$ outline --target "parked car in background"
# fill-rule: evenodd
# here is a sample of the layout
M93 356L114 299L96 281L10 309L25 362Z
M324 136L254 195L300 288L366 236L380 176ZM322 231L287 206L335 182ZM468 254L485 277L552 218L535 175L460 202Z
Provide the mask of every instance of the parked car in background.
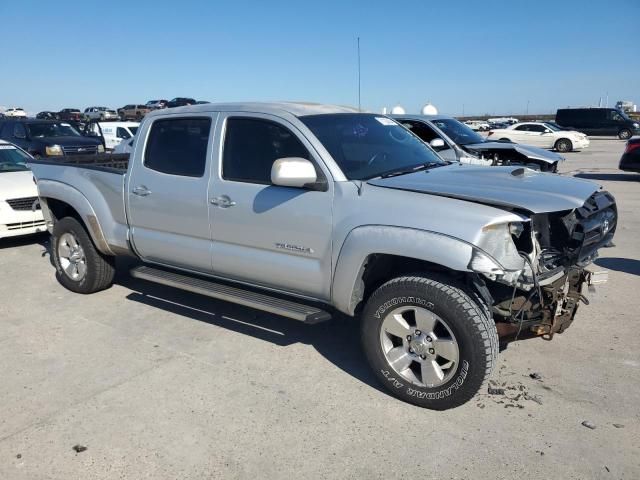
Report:
M89 124L85 130L85 134L92 136L101 136L106 150L110 151L112 150L123 141L131 139L136 133L139 126L139 122L124 122L117 121L113 122L94 122Z
M41 111L43 112L39 112L36 116L36 119L45 120L57 120L58 116L57 112L45 111Z
M556 115L556 123L561 126L582 132L588 135L599 136L616 136L621 139L628 139L635 135L640 135L640 123L629 118L626 113L614 108L571 108L569 109L558 109Z
M113 285L118 254L137 257L144 263L131 270L134 277L257 309L309 324L330 320L333 312L359 317L364 357L381 384L395 397L420 406L444 411L469 401L486 382L497 361L499 342L561 334L571 325L594 274L587 268L602 247L612 242L618 221L615 199L597 184L578 178L544 174L519 167L488 168L446 163L421 140L390 118L339 106L300 104L248 104L198 105L182 109L179 116L168 110L155 111L143 122L131 155L118 167L100 169L96 165L44 162L32 163L44 216L52 233L50 256L60 283L70 291L89 295ZM104 155L106 163L116 164L115 155ZM69 196L69 184L78 194Z
M635 137L628 140L626 146L625 150L620 160L619 165L619 169L624 171L635 172L640 173L640 137Z
M102 121L111 120L115 120L119 119L118 114L115 110L104 107L87 107L84 112L85 118L89 120L98 120Z
M561 153L588 148L590 143L588 137L584 133L568 130L559 130L550 124L541 122L523 122L515 124L503 129L494 129L490 130L488 135L501 141L507 141L535 146L540 148L549 149L554 149Z
M0 239L4 238L37 233L46 231L45 223L38 198L37 188L33 180L33 176L27 164L34 159L21 149L10 143L0 140Z
M101 140L84 136L70 124L64 121L28 120L0 120L0 138L15 144L35 157L58 157L64 155L90 154L103 153L104 149Z
M11 107L13 108L8 108L3 112L5 117L10 118L10 117L15 118L25 118L28 116L27 115L23 108L17 107Z
M147 113L153 111L145 105L139 104L130 104L118 110L120 120L125 121L129 120L134 121L141 121Z
M453 118L443 115L389 115L401 123L437 151L440 156L446 160L469 164L493 166L512 165L524 165L537 170L556 172L559 162L564 160L563 156L536 147L511 143L490 141L464 124Z
M491 128L488 122L477 120L470 120L463 123L465 124L475 131L487 131Z
M207 104L211 103L211 102L203 100L198 100L200 101L196 101L195 104L198 105Z
M58 119L66 121L81 121L85 118L79 109L71 108L66 108L58 111Z
M196 100L192 98L182 97L176 97L167 103L167 108L170 108L183 106L192 105L196 104Z
M159 100L151 100L146 103L145 106L151 110L155 110L159 109L166 108L168 101L166 100L163 99Z

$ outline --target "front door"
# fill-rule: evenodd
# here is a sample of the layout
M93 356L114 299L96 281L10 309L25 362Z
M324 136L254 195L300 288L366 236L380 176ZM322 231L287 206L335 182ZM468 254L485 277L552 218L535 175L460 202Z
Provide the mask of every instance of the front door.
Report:
M268 115L240 113L221 115L218 130L221 144L216 149L221 155L220 169L213 173L209 196L213 206L211 210L213 247L213 269L215 274L232 279L294 292L326 301L330 297L331 264L332 204L334 186L329 180L325 191L271 185L271 168L275 160L286 157L303 157L314 162L319 177L330 178L328 172L307 140L292 124Z
M211 141L217 114L163 117L145 125L140 138L146 139L146 145L136 149L132 159L134 163L127 187L129 220L134 248L143 260L178 267L210 273L211 261L211 242L209 218L209 205L207 191L211 166Z

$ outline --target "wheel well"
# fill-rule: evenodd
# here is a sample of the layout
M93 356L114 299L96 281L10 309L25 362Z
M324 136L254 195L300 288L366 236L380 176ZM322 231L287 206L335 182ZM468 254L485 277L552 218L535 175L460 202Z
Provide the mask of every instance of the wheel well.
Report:
M360 302L358 308L362 308L363 304L376 289L389 280L396 277L411 274L422 272L429 272L434 273L441 277L447 276L458 280L462 282L466 282L467 273L454 270L442 265L414 258L388 254L370 254L365 261L361 279L362 297Z
M72 217L79 221L86 229L86 226L84 221L80 214L70 205L63 201L51 198L47 198L46 200L48 208L51 213L53 221L55 222L65 217Z

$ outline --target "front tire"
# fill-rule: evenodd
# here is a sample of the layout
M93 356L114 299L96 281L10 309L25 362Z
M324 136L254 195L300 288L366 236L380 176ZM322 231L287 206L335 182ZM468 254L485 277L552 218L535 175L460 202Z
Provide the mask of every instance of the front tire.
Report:
M632 132L628 129L624 129L619 132L618 137L619 139L626 140L628 139L632 136Z
M570 152L574 149L573 148L572 142L568 139L558 139L555 145L555 149L559 152L565 153L566 152Z
M115 262L113 257L104 255L98 251L82 224L73 217L65 217L55 223L53 231L52 246L52 256L58 281L66 288L77 293L88 294L109 288L113 283L115 272Z
M373 293L365 306L361 320L361 336L364 352L375 374L386 388L395 396L402 400L419 406L436 410L443 410L459 406L470 400L480 389L489 376L495 364L498 352L498 339L495 324L479 301L473 299L463 286L451 280L440 281L424 276L397 277L386 283Z

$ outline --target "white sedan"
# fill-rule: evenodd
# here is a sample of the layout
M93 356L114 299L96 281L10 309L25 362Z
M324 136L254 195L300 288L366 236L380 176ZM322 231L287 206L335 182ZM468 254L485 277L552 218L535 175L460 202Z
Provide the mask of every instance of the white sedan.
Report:
M557 127L548 123L538 122L527 122L523 123L517 123L507 128L491 130L488 135L496 140L508 141L525 144L547 149L554 149L560 152L569 152L575 150L580 150L589 147L589 140L587 136L580 132L560 129Z
M28 117L27 116L26 112L21 108L17 107L15 108L8 108L3 112L5 117L24 118Z
M42 212L39 205L37 188L33 180L33 176L27 165L28 162L33 160L26 152L9 143L0 140L0 239L46 231L46 227Z

